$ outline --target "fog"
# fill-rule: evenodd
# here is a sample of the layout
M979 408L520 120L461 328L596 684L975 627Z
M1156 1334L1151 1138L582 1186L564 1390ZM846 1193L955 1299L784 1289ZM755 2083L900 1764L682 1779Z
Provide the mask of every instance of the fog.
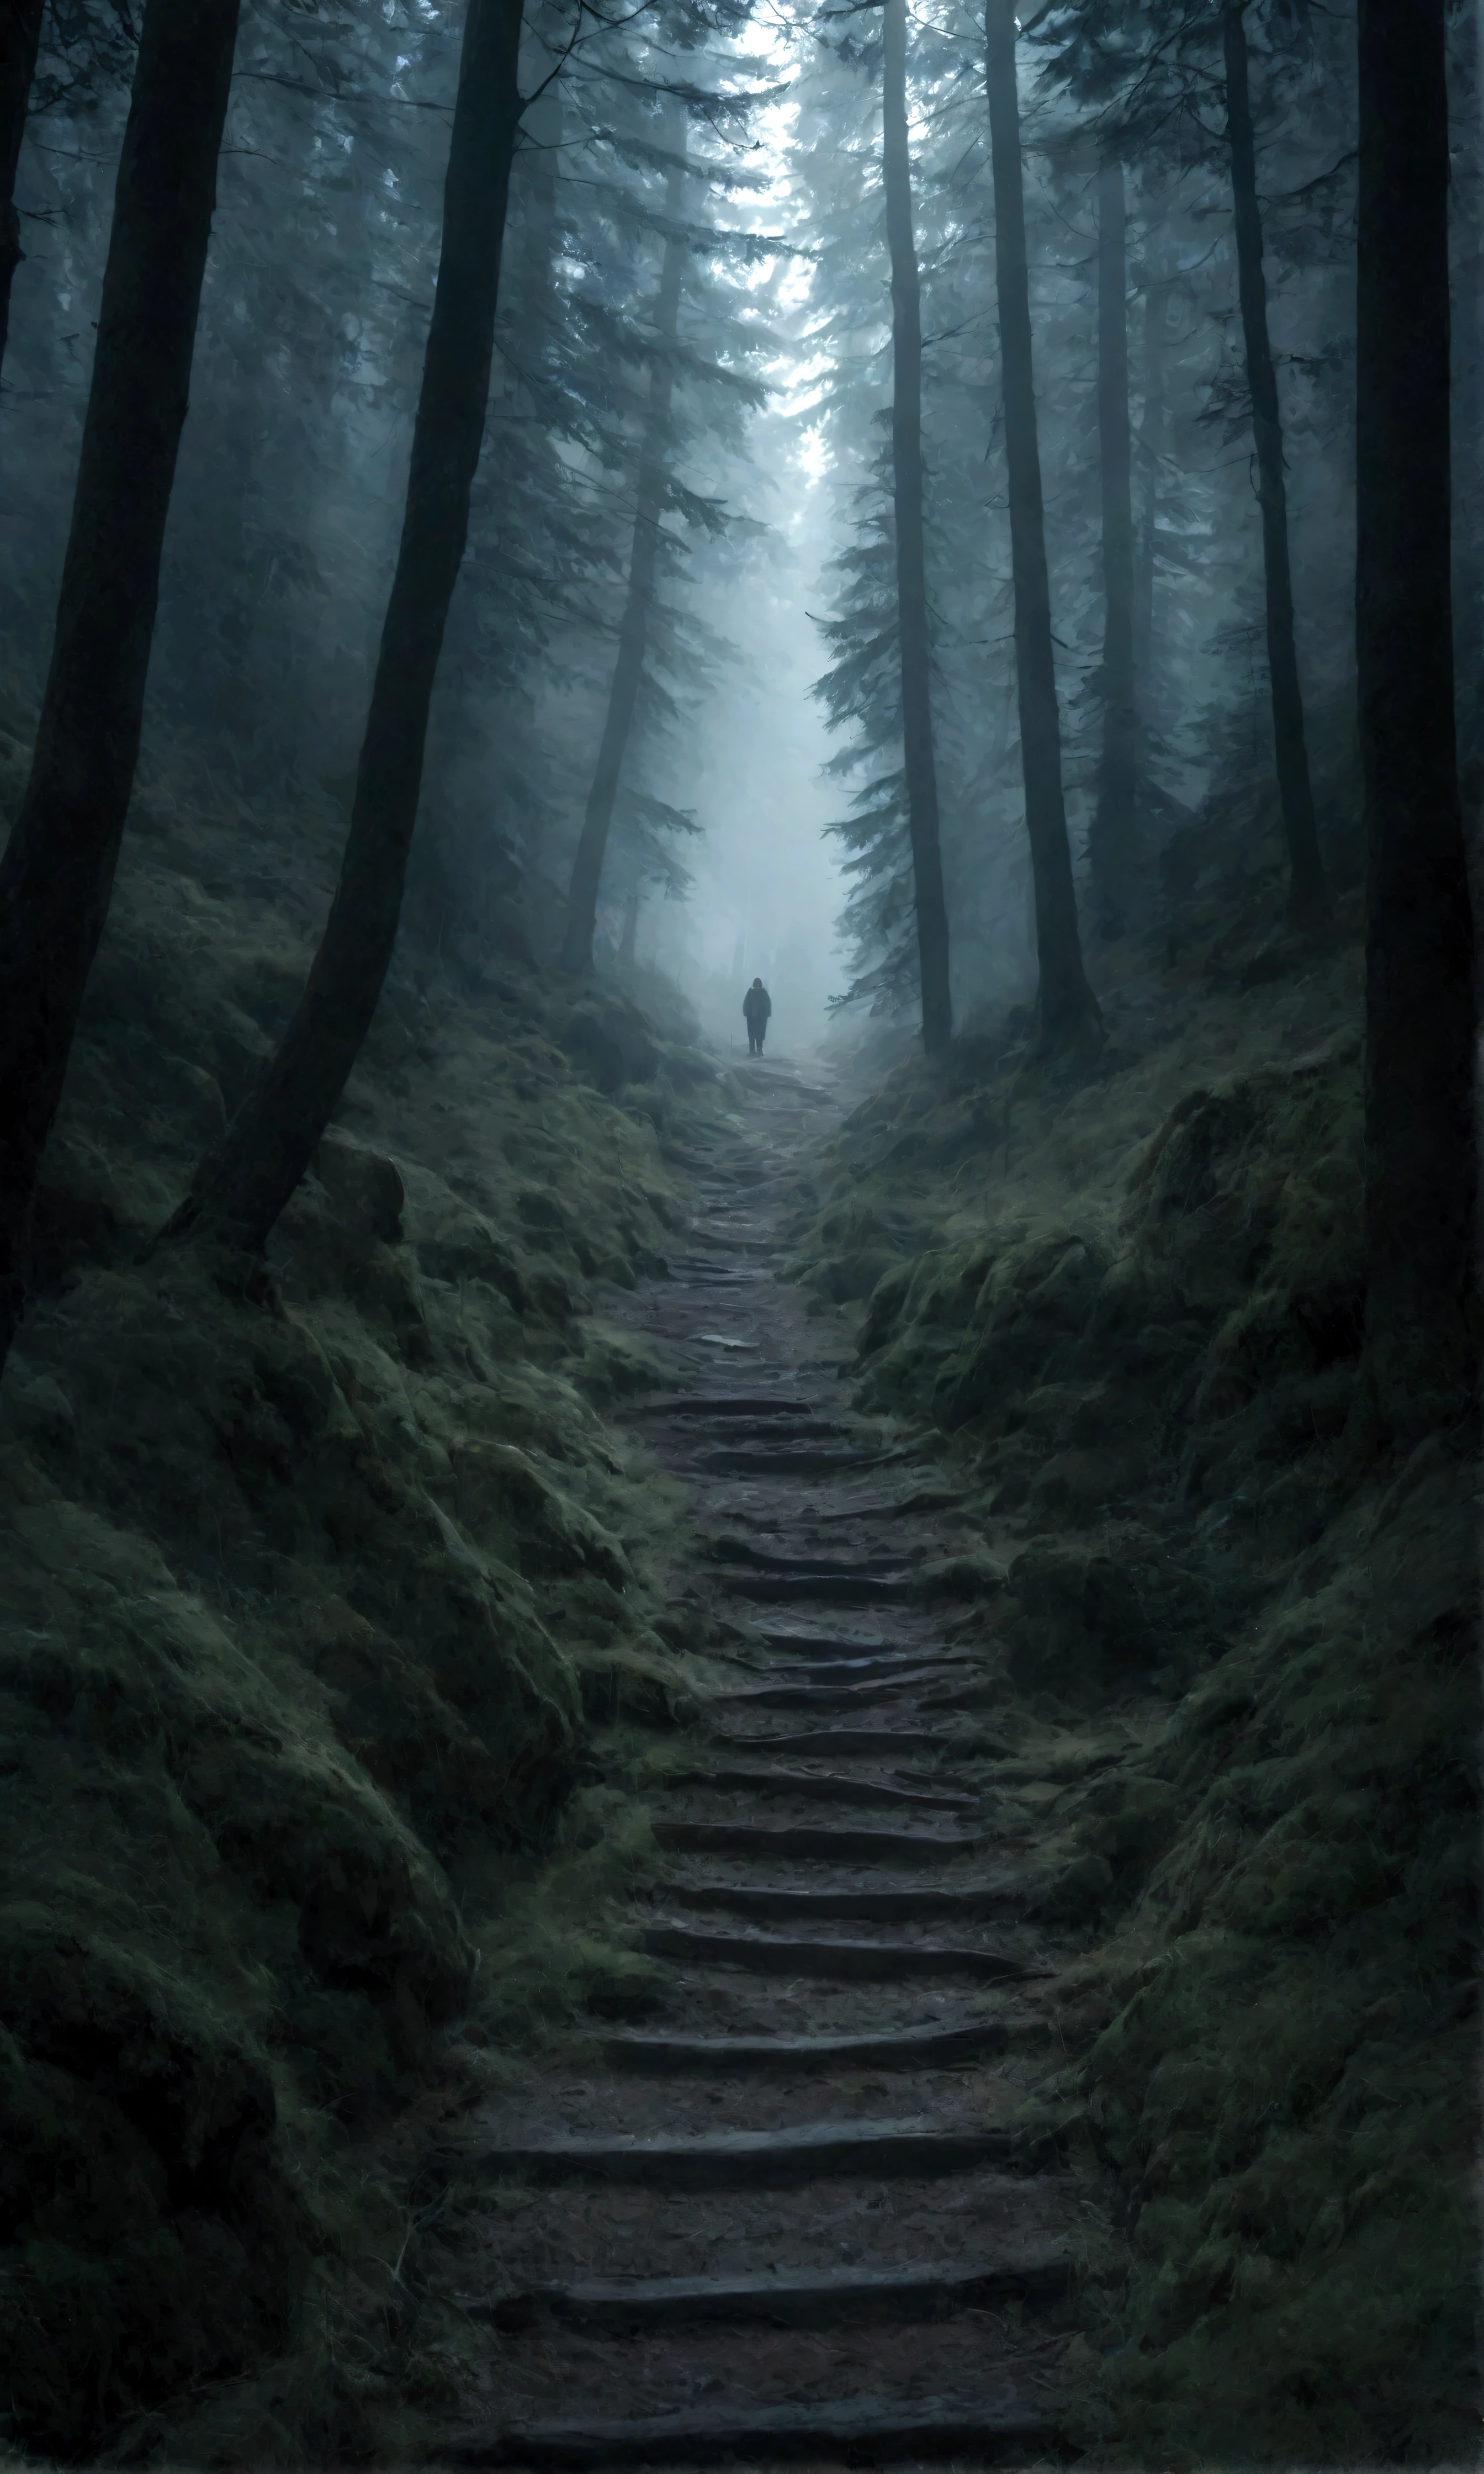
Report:
M774 11L569 26L554 0L528 20L522 74L534 103L515 165L486 448L435 700L407 925L477 970L512 935L543 963L561 951L571 871L615 677L646 458L659 474L658 567L602 866L592 950L600 973L663 974L724 1050L741 1047L743 984L767 981L779 1048L887 1016L910 1029L919 1001L901 733L889 428L894 392L877 22ZM143 769L193 769L330 835L348 795L401 504L438 232L459 18L424 0L373 14L271 0L245 20L155 641ZM1210 66L1197 27L1156 111L1064 10L1018 58L1037 411L1068 837L1090 970L1105 929L1088 876L1108 716L1100 460L1097 157L1117 128L1128 201L1123 287L1132 475L1137 776L1129 917L1159 912L1161 853L1198 818L1210 785L1272 774L1263 557L1227 158L1190 100ZM1036 945L1017 693L993 200L979 18L942 0L910 22L906 94L922 331L922 424L932 721L955 1019L976 1022L1036 1000ZM1355 878L1352 657L1352 69L1339 21L1273 8L1249 20L1271 335L1283 435L1298 662L1326 862L1338 884ZM83 411L130 55L80 11L48 36L18 182L24 242L7 357L4 619L12 727L37 693ZM1477 633L1472 436L1460 469L1460 628ZM654 327L667 249L682 259L674 338ZM1461 298L1460 388L1476 398L1477 319ZM1458 21L1457 73L1472 95L1471 21ZM1459 228L1472 211L1472 158L1459 168Z
M1313 2466L1475 2462L1477 1506L1476 937L1484 752L1484 227L1476 0L0 0L0 2243L5 2467L879 2463ZM772 999L763 1062L743 1044L752 983Z
M832 750L823 717L806 691L820 666L818 637L806 608L828 549L828 497L823 482L800 469L796 440L778 440L772 471L773 539L760 550L749 590L716 613L736 652L693 732L670 755L675 804L694 809L706 836L690 861L696 881L687 902L652 904L639 929L638 958L672 975L692 1001L708 1034L726 1049L747 1050L741 1004L744 985L759 975L776 1006L768 1038L779 1049L815 1044L827 1029L829 1002L846 984L837 923L842 897L838 851L826 831L840 803L823 770Z

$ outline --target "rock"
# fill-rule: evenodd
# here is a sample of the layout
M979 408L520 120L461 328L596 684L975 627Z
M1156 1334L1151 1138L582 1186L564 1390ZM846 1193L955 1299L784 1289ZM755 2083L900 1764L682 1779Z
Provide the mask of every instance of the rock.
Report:
M517 1315L526 1312L530 1301L518 1255L484 1216L429 1171L409 1167L404 1176L405 1195L404 1225L420 1271L429 1277L453 1282L483 1281L495 1291Z
M1077 1694L1105 1687L1151 1660L1155 1649L1137 1572L1150 1550L1147 1535L1139 1531L1130 1540L1127 1552L1074 1537L1035 1539L1013 1564L1002 1629L1011 1648L1011 1674L1021 1689Z
M554 1322L567 1322L579 1311L581 1302L572 1283L559 1271L553 1268L543 1268L531 1275L527 1282L530 1301L539 1312Z
M1113 1871L1105 1857L1090 1850L1074 1860L1055 1880L1036 1904L1035 1912L1047 1919L1068 1924L1088 1923L1097 1916L1111 1900L1113 1889Z
M0 1400L0 1419L20 1440L55 1449L68 1449L76 1440L76 1421L74 1408L55 1379L47 1374L22 1371L23 1361L12 1357Z
M126 1198L118 1178L94 1148L61 1134L49 1146L34 1206L31 1235L31 1276L36 1287L52 1287L81 1264L111 1262L118 1253L126 1227Z
M975 1602L996 1595L1005 1589L1008 1573L1004 1563L987 1551L972 1551L923 1564L913 1577L913 1593L926 1600L944 1599Z
M537 1235L565 1239L569 1229L568 1214L562 1201L551 1188L542 1187L523 1189L515 1198L515 1211L523 1228Z
M487 1523L496 1523L506 1533L494 1552L517 1565L526 1578L594 1572L621 1592L632 1576L624 1548L595 1517L546 1478L519 1447L497 1440L471 1440L455 1454L453 1469L466 1524L482 1531Z
M1180 1809L1176 1789L1164 1780L1139 1775L1131 1776L1120 1770L1095 1782L1086 1793L1086 1818L1078 1825L1077 1838L1089 1854L1113 1862L1135 1854L1147 1857L1161 1849L1173 1833Z
M423 1367L432 1363L434 1349L411 1249L375 1243L351 1291L366 1313L383 1318L390 1326L397 1352L409 1366Z
M625 1083L645 1083L654 1079L660 1056L646 1019L639 1009L614 994L595 991L576 1005L558 1034L561 1047L608 1094L617 1093Z
M718 1077L717 1066L700 1056L670 1046L662 1056L660 1070L666 1079L681 1091L717 1082Z
M403 1234L402 1218L405 1195L402 1177L395 1162L337 1133L326 1133L314 1155L313 1170L326 1193L335 1216L350 1233L391 1245L400 1244Z

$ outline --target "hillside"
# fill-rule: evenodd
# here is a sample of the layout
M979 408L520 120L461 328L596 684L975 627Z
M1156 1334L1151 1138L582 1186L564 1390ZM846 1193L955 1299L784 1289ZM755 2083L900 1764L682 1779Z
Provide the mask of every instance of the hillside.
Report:
M1099 2365L1089 2365L1089 2433L1118 2434L1119 2462L1434 2463L1470 2455L1474 2233L1467 2193L1473 2147L1476 1512L1472 1433L1431 1434L1400 1461L1380 1459L1359 1374L1362 1299L1358 904L1317 938L1274 930L1277 854L1250 802L1217 803L1171 858L1160 928L1098 957L1108 1041L1092 1078L1057 1079L1032 1059L1020 1026L962 1040L940 1073L910 1057L857 1107L794 1227L794 1273L835 1300L861 1300L859 1405L932 1425L975 1505L969 1523L1004 1576L973 1615L973 1636L998 1652L1000 1705L1069 1726L1122 1710L1140 1740L1090 1786L1069 1783L1050 1808L1065 1838L1060 1913L1084 1927L1087 1956L1064 1978L1063 2060L1039 2094L1045 2115L1115 2174L1136 2268Z
M5 1665L4 2218L10 2301L0 2341L12 2440L46 2455L88 2456L125 2433L136 2448L183 2397L275 2357L299 2366L241 2406L243 2445L334 2456L360 2444L357 2373L387 2281L413 2212L418 2109L458 2091L441 2029L563 2017L634 1966L600 1925L559 1936L523 1974L510 1937L497 1963L491 1920L554 1848L578 1864L569 1917L588 1919L594 1884L626 1858L596 1835L583 1713L624 1695L664 1717L673 1663L655 1629L674 1493L633 1474L602 1419L603 1403L658 1370L604 1320L604 1301L656 1273L686 1205L682 1136L734 1105L726 1075L681 1038L665 1040L619 995L542 980L511 929L506 958L476 977L425 954L398 970L339 1120L254 1279L153 1239L280 1025L333 878L335 817L230 800L182 770L141 792L37 1212L37 1294L0 1390L0 1633ZM12 742L7 792L25 778Z
M533 967L513 913L500 961L476 974L411 938L346 1106L254 1284L155 1235L282 1018L329 878L331 829L158 777L142 792L42 1201L39 1294L0 1393L4 1465L6 2224L13 2298L3 2340L12 2444L76 2461L108 2447L214 2463L392 2455L440 2387L397 2266L443 2203L423 2173L436 2136L519 2054L648 1994L623 1894L649 1870L648 1751L696 1675L706 1618L667 1601L693 1548L682 1495L604 1423L608 1405L670 1374L613 1301L661 1271L687 1215L692 1149L740 1124L735 1079L602 983L585 993ZM1468 1437L1434 1436L1399 1466L1378 1464L1359 1395L1357 958L1352 909L1318 940L1273 934L1260 832L1233 806L1176 861L1159 930L1102 954L1107 1046L1090 1079L1048 1079L1016 1022L961 1036L944 1066L832 1061L867 1094L800 1185L789 1263L871 1411L939 1449L964 1494L955 1637L991 1659L990 1707L1040 1741L1121 1723L1123 1751L1034 1793L1054 1883L1042 1912L1075 1950L1027 2122L1113 2180L1135 2265L1128 2291L1102 2290L1081 2360L1085 2445L1122 2463L1273 2462L1438 2462L1468 2448L1472 1822L1474 1532Z

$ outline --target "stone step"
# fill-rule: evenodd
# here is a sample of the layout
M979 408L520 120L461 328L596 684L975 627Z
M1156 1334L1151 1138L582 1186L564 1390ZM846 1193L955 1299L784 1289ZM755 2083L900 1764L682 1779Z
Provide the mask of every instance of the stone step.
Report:
M713 1566L742 1566L750 1570L790 1577L890 1577L909 1570L907 1559L898 1554L868 1556L849 1564L833 1563L817 1555L804 1557L775 1553L731 1535L713 1536L707 1546L707 1562Z
M734 1418L767 1415L793 1418L814 1415L818 1404L783 1396L754 1393L743 1395L690 1394L666 1398L625 1401L623 1412L625 1420L636 1418L652 1419L710 1417Z
M970 1491L959 1489L945 1490L925 1486L915 1489L907 1495L866 1503L847 1509L818 1512L813 1516L824 1522L845 1522L855 1520L890 1519L920 1516L958 1509L974 1499Z
M910 1649L867 1658L818 1661L773 1661L750 1662L750 1672L795 1685L816 1683L829 1689L879 1681L893 1683L908 1673L941 1679L947 1689L954 1683L954 1672L975 1664L970 1657L959 1652Z
M856 2069L921 2071L946 2068L983 2053L1004 2049L1010 2039L1004 2020L995 2017L884 2033L808 2037L674 2036L640 2030L616 2030L603 2037L603 2057L609 2067L666 2074L758 2074Z
M745 1686L706 1696L716 1706L749 1706L759 1708L848 1709L876 1706L893 1691L915 1686L925 1691L937 1683L942 1673L941 1664L908 1667L876 1683L827 1685L784 1684ZM931 1708L957 1706L935 1697Z
M917 1602L917 1583L905 1579L853 1569L727 1573L725 1584L728 1594L755 1603L817 1603L844 1605L909 1605Z
M832 1692L868 1684L892 1686L907 1679L927 1688L953 1683L952 1668L968 1661L945 1657L924 1669L922 1653L913 1653L898 1660L880 1660L812 1664L734 1662L746 1665L746 1671L759 1678L763 1689L775 1680L785 1688L815 1687ZM879 1692L867 1696L857 1691L857 1700L880 1698Z
M806 1440L817 1441L850 1436L851 1430L838 1419L813 1414L802 1415L789 1411L781 1423L759 1415L755 1420L728 1419L726 1429L728 1434L736 1438L735 1447L729 1442L728 1448L740 1447L754 1442L764 1448L782 1443ZM855 1448L879 1449L874 1443L861 1443L857 1438ZM721 1561L747 1560L746 1556L732 1557L723 1554Z
M897 1656L905 1655L882 1636L865 1637L830 1632L799 1631L760 1629L751 1637L755 1643L778 1653L800 1652L802 1659L865 1659L879 1654Z
M693 1288L711 1291L746 1287L762 1278L761 1269L752 1270L742 1266L730 1266L692 1258L673 1261L670 1267L669 1279L677 1289Z
M594 2180L647 2187L690 2190L793 2186L821 2178L927 2179L1011 2163L1017 2151L1011 2130L971 2125L939 2125L917 2120L832 2119L785 2129L612 2138L567 2137L499 2147L447 2161L482 2179L515 2178L544 2184L568 2180Z
M922 1731L859 1728L811 1730L775 1736L759 1735L721 1737L729 1751L832 1758L868 1758L902 1752L934 1752L953 1749L953 1738Z
M975 1835L897 1831L881 1829L717 1821L656 1821L652 1824L654 1837L660 1848L682 1853L744 1855L763 1858L807 1857L843 1862L898 1861L912 1863L939 1863L977 1852L983 1841Z
M1061 2297L1071 2278L1072 2261L1064 2247L1030 2243L971 2266L952 2265L871 2270L850 2268L809 2274L781 2274L706 2279L663 2278L552 2284L483 2302L463 2296L462 2307L472 2316L489 2318L503 2331L519 2332L551 2318L601 2333L761 2319L772 2326L820 2328L869 2318L933 2319L1011 2298L1041 2307Z
M968 1975L990 1980L1026 1979L1051 1973L998 1952L925 1942L903 1943L787 1939L779 1936L699 1930L682 1925L661 1922L644 1928L640 1946L650 1955L695 1964L724 1964L754 1972L846 1980L900 1981L949 1975Z
M826 1477L851 1469L880 1467L904 1456L899 1451L815 1450L803 1446L768 1452L720 1448L701 1455L694 1464L696 1470L708 1474L746 1474L763 1477L792 1475Z
M719 1228L699 1223L694 1223L688 1232L692 1244L710 1248L719 1252L745 1255L768 1255L777 1253L777 1241L747 1236L742 1230L756 1225L751 1216L738 1226L732 1216L729 1215L727 1224Z
M924 1709L936 1710L974 1712L1004 1710L1007 1695L1004 1686L987 1682L934 1689L931 1698L922 1704ZM1007 1745L1003 1749L1008 1753L1011 1748Z
M424 2462L470 2468L509 2466L591 2468L638 2463L709 2463L730 2459L842 2458L852 2463L911 2457L971 2455L979 2460L1029 2447L1043 2451L1055 2441L1056 2426L1043 2410L1020 2400L1013 2389L982 2403L945 2399L919 2401L852 2398L830 2404L756 2407L746 2403L696 2413L621 2420L542 2421L498 2427L443 2443Z
M727 1912L766 1920L802 1922L842 1920L916 1923L944 1918L969 1920L1002 1915L1023 1905L1032 1889L1024 1880L958 1888L799 1889L721 1882L683 1883L672 1881L657 1884L657 1895L683 1906Z
M718 1792L849 1803L860 1806L907 1807L959 1813L976 1807L980 1799L976 1795L944 1794L913 1786L895 1786L876 1781L786 1769L718 1768L672 1773L656 1785L667 1789L707 1789Z

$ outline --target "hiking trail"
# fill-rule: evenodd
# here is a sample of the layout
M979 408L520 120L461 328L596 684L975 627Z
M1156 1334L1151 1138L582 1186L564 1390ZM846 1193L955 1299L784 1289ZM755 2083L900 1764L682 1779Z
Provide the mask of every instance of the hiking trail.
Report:
M1032 2462L1060 2454L1078 2281L1110 2248L1101 2190L1014 2118L1051 2044L1060 1942L1036 1920L1036 1788L995 1789L955 1766L997 1754L977 1610L931 1594L931 1566L964 1549L951 1470L888 1421L851 1413L836 1316L774 1274L795 1178L843 1114L832 1094L776 1055L748 1068L748 1128L696 1164L696 1216L669 1269L626 1301L626 1320L692 1370L687 1383L619 1410L632 1437L690 1489L708 1600L714 1689L683 1737L694 1757L647 1798L665 1866L641 1896L640 1946L667 1969L663 2002L639 2024L600 2028L596 2061L539 2061L464 2123L460 2170L489 2199L467 2212L452 2258L459 2303L489 2331L467 2409L433 2454L444 2465L577 2467L794 2460Z

